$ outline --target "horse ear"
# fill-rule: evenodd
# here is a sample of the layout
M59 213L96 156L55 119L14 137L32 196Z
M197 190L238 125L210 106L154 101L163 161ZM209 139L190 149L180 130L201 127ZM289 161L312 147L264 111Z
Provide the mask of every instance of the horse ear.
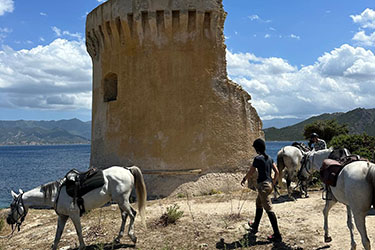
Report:
M17 196L17 194L12 190L11 189L11 194L13 198L16 198Z
M22 189L19 189L19 193L22 194L24 193Z

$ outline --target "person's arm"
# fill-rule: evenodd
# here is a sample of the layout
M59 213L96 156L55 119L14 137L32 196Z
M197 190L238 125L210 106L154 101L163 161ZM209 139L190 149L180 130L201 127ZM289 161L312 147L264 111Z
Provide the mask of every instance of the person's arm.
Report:
M276 185L279 175L279 172L277 167L275 163L272 164L272 169L274 170L275 174L273 180L273 185Z
M249 170L243 179L242 178L241 185L243 186L245 184L246 180L247 180L253 175L256 170L257 169L253 166L251 166Z
M323 140L322 140L324 147L324 149L327 149L327 146L325 141Z

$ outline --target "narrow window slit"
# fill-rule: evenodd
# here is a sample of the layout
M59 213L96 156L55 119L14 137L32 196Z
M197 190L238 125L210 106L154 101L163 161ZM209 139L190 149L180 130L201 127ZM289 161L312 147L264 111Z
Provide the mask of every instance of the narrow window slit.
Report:
M210 30L211 26L211 13L209 12L205 12L204 19L204 29L206 30Z
M161 33L165 31L164 16L164 11L156 11L156 16L157 26L157 30L159 36L160 34Z
M172 27L173 31L175 31L179 29L180 21L180 11L174 10L176 11L172 11Z
M148 12L144 11L141 13L142 21L142 26L143 32L144 34L148 32Z
M128 23L129 28L131 36L133 33L133 25L134 21L133 14L131 13L127 15Z
M188 11L188 31L192 31L196 29L196 11L194 10L190 11Z

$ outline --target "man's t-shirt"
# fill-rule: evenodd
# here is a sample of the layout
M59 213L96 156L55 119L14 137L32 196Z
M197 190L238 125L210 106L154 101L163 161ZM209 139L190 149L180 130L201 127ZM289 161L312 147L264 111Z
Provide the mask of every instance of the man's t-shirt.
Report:
M270 157L266 160L264 156L263 155L260 155L256 156L253 162L253 166L258 170L258 176L257 183L262 183L260 182L268 181L272 182L271 171L272 171L273 159Z

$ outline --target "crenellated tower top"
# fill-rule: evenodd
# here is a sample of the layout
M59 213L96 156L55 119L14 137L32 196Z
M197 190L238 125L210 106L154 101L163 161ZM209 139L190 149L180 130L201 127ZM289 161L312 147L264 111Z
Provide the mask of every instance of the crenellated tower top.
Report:
M150 0L109 0L95 9L87 16L86 33L87 50L93 59L98 59L102 51L108 48L119 47L129 47L150 46L154 45L160 48L173 45L185 44L193 41L198 47L200 42L207 43L218 46L224 46L223 28L225 16L221 0L160 0L156 1Z

